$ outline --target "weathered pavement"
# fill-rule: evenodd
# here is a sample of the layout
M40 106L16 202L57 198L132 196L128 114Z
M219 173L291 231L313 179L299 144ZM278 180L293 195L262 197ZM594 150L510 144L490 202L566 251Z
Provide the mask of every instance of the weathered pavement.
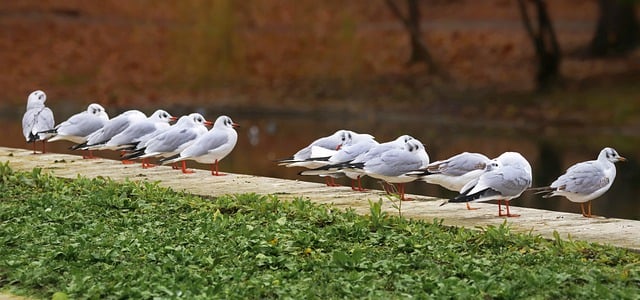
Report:
M14 170L29 171L37 167L58 177L75 178L79 175L91 178L101 176L120 181L127 179L136 180L158 181L160 185L180 191L184 190L197 195L216 196L238 193L275 194L281 199L306 198L318 203L329 203L341 208L352 208L360 214L369 214L369 200L376 201L384 199L383 210L392 214L398 212L383 192L374 190L367 192L354 192L348 187L329 187L316 183L238 174L214 177L207 170L198 170L193 174L185 174L164 166L147 169L142 169L139 164L123 165L118 161L103 159L84 160L79 156L60 154L33 155L30 150L0 147L0 162L8 162ZM518 207L511 210L522 215L517 218L508 218L508 222L513 230L520 232L531 232L547 238L553 238L553 232L557 231L561 237L613 245L640 252L640 221L600 217L586 218L578 214L551 211ZM451 204L440 207L442 199L416 195L410 195L415 200L402 202L402 212L405 217L430 220L443 218L443 224L471 228L478 226L499 225L506 219L497 217L497 209L495 204L479 203L472 205L481 209L470 211L466 210L463 204Z

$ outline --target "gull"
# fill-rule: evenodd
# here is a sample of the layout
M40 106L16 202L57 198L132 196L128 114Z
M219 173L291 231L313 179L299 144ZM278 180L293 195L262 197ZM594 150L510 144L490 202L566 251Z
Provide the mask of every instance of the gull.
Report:
M609 190L616 176L616 168L614 163L627 160L618 154L613 148L607 147L600 151L597 159L578 163L568 168L566 172L557 179L548 187L543 187L541 192L547 193L542 197L547 198L555 196L563 196L572 202L580 203L582 215L585 217L592 217L591 212L591 201L596 198L599 197ZM588 212L585 212L584 204L588 203Z
M100 104L92 103L88 105L86 110L73 115L63 122L59 124L53 129L42 132L54 134L52 135L54 136L48 139L49 142L65 140L78 144L86 142L88 135L103 127L105 123L110 119L104 108ZM93 156L90 149L89 156L83 156L83 158L92 158Z
M323 163L327 166L333 166L351 162L360 155L368 151L379 144L374 137L368 134L357 134L357 138L352 139L348 145L342 147L332 155L328 157L313 159L319 163ZM361 174L356 172L345 172L342 170L337 170L330 168L323 168L322 167L299 172L299 175L311 175L328 176L332 178L344 175L352 179L351 188L356 191L364 191L360 183Z
M133 123L123 131L117 134L110 139L103 145L98 148L103 149L116 150L128 145L145 136L170 127L169 122L177 120L178 119L164 110L160 109L155 111L152 115L145 119L139 120Z
M206 126L213 124L207 120L199 113L193 113L189 115L180 117L176 124L152 137L144 143L140 143L137 148L128 154L123 155L123 159L130 159L139 158L143 159L158 156L163 157L167 157L175 155L179 153L190 145L200 136L207 132ZM184 161L182 165L183 172L187 169ZM143 164L144 168L150 167Z
M476 179L483 174L486 165L490 160L487 156L477 153L463 152L444 160L440 160L431 163L424 169L409 173L413 176L417 176L419 180L429 183L439 185L451 191L461 192L462 188L468 183ZM468 210L473 210L467 201L466 205Z
M78 149L87 150L104 144L111 139L111 138L127 129L132 124L146 118L145 114L137 110L128 110L107 121L103 127L90 134L85 142L71 147L74 150Z
M110 119L104 108L100 104L92 103L88 105L86 110L73 115L63 122L57 125L54 129L42 132L45 133L50 133L55 134L48 141L50 142L62 140L70 141L77 144L84 143L87 139L88 135L103 127L105 123Z
M309 159L320 157L330 156L336 152L341 146L351 140L354 132L349 130L339 130L329 136L317 139L307 146L298 151L291 157L277 161L279 166L294 167L316 168L323 165Z
M470 182L464 186L458 196L441 204L442 206L448 202L479 202L493 200L498 200L499 216L516 217L520 215L514 214L510 214L509 205L509 201L520 196L527 188L531 187L532 181L532 170L530 165L526 159L519 153L515 152L505 152L486 165L485 172L475 180ZM505 201L507 214L502 213L501 205L502 201Z
M193 143L178 154L160 160L161 163L174 163L179 161L192 160L200 163L211 164L211 171L212 175L217 176L224 175L219 172L219 161L226 157L234 148L237 142L237 133L235 129L239 125L233 122L231 118L223 115L217 118L211 130L197 138ZM183 170L184 173L193 173L193 171L187 170Z
M36 141L42 141L42 153L46 152L45 147L46 139L53 135L45 132L53 129L55 123L53 113L50 108L45 106L46 94L40 90L36 90L29 95L25 114L23 116L22 123L23 133L28 144L29 143L34 143L33 148L33 153L36 154Z
M385 152L362 163L351 163L352 167L356 168L360 167L363 173L368 176L382 180L389 185L397 184L397 190L401 200L410 200L405 198L405 183L415 181L416 177L408 176L407 173L417 169L424 168L429 162L429 157L422 143L415 139L405 142L403 149L392 148Z

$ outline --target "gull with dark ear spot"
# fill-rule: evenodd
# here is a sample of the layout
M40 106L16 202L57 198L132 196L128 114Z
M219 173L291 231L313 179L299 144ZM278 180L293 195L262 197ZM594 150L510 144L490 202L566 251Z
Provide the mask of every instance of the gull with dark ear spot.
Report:
M100 105L96 103L90 103L86 110L73 115L63 122L59 124L53 129L44 132L54 134L54 136L47 140L50 142L64 140L70 141L76 144L86 143L88 135L103 127L109 119L109 117L104 108ZM94 158L90 150L88 155L82 157L84 158Z
M519 153L515 152L505 152L488 164L483 174L475 180L468 183L461 191L460 195L442 204L443 205L449 202L479 202L493 200L498 200L499 216L518 217L519 215L510 213L509 201L520 196L527 188L531 187L532 181L532 170L530 165L526 159ZM501 202L505 200L506 208L506 214L502 214Z
M52 136L52 133L48 132L53 129L55 123L53 113L51 109L45 106L46 94L40 90L36 90L29 95L25 114L23 115L22 124L23 133L28 144L29 143L34 143L33 148L33 153L36 154L36 141L42 141L42 153L46 153L45 145L46 139Z
M436 161L431 163L424 169L409 173L410 176L415 176L420 180L429 183L439 185L449 190L459 192L468 183L476 179L483 174L486 166L491 161L488 157L479 153L475 153L463 152L445 160ZM470 207L467 201L467 209L471 210L475 209Z
M101 128L110 119L104 108L100 105L95 103L91 103L86 110L73 115L63 122L59 124L53 129L45 132L55 134L47 141L51 142L61 140L65 140L73 142L77 144L83 143L87 140L87 136L93 132Z
M187 160L193 160L200 163L211 164L211 172L213 176L226 175L219 172L219 161L226 157L234 148L237 142L237 133L235 128L240 126L235 123L227 116L220 116L215 121L213 127L209 131L198 138L188 147L176 155L160 160L161 163L172 163ZM192 171L183 170L184 173L192 173Z
M586 217L592 217L591 210L591 201L599 197L609 190L616 176L616 170L615 163L627 160L618 154L613 148L607 147L600 151L597 159L578 163L572 166L548 187L538 188L539 192L547 193L542 197L547 198L555 196L563 196L572 202L580 203L582 215ZM586 212L583 204L588 203L588 209Z

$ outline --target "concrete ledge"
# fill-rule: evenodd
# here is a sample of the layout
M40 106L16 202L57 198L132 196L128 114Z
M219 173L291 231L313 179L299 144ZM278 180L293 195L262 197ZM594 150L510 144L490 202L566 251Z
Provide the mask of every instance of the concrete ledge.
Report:
M38 167L59 177L75 178L79 175L91 178L100 176L109 177L115 180L140 180L159 181L159 184L180 191L184 190L197 195L214 196L237 193L275 194L283 200L304 197L318 203L330 203L338 207L351 208L361 214L369 214L369 200L385 199L383 209L392 215L397 213L383 191L354 192L348 187L327 187L322 184L298 181L238 174L214 177L206 170L198 170L193 174L184 174L169 167L162 166L149 169L141 169L140 164L124 165L118 161L103 159L84 160L79 156L60 154L33 155L30 150L0 147L0 162L8 161L13 170L28 171ZM522 215L517 218L508 218L508 222L513 230L520 232L531 232L547 238L553 238L553 232L557 231L561 237L613 245L640 252L640 221L600 217L586 218L577 214L518 207L512 207L512 212ZM484 203L473 204L478 210L470 211L466 210L464 204L453 203L440 207L441 199L417 195L411 195L415 200L401 203L404 217L430 220L443 219L443 224L471 228L478 226L501 225L506 218L497 217L497 205Z

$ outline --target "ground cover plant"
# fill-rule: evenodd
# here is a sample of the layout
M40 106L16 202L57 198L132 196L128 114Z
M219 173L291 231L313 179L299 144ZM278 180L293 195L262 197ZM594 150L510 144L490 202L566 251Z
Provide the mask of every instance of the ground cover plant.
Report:
M173 191L150 182L116 182L103 178L89 179L81 177L71 180L56 178L35 169L31 172L15 172L6 164L0 164L0 289L37 298L61 297L78 298L207 298L243 299L250 298L409 298L523 298L636 299L640 293L640 255L616 248L560 239L546 240L538 236L512 233L506 225L473 230L443 226L440 221L409 220L389 215L381 211L381 201L371 201L371 215L364 216L306 200L282 201L276 197L251 194L233 195L215 198L204 198Z

